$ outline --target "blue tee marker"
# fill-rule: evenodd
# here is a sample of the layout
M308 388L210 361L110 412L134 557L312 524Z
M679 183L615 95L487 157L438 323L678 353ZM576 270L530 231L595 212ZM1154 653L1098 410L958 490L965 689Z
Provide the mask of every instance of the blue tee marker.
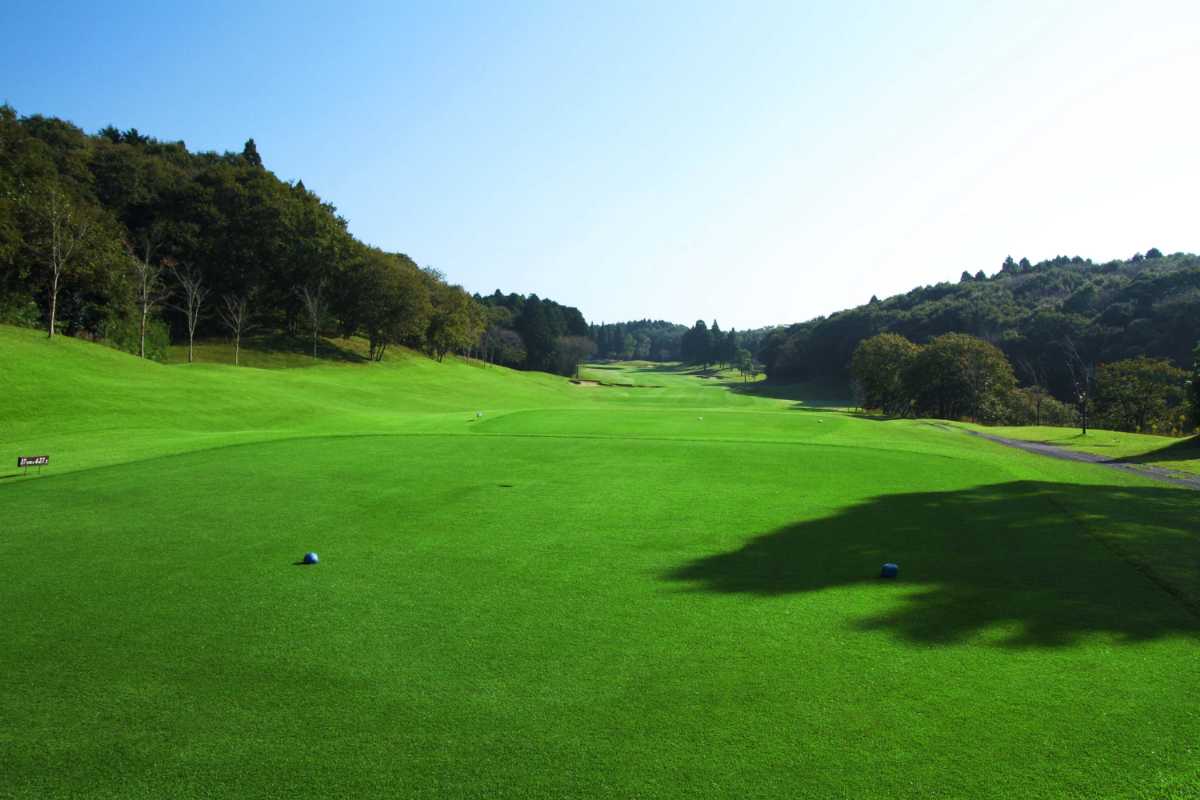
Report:
M884 563L881 569L880 578L896 578L898 575L898 565L894 563Z
M317 553L313 552L308 552L303 556L302 563L308 565L314 565L319 563L319 558Z

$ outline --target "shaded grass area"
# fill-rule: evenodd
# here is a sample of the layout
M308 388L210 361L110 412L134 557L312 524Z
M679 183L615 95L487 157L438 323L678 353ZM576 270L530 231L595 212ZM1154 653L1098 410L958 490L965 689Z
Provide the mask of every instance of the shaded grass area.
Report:
M244 337L238 363L245 367L269 369L308 367L340 363L362 364L368 361L366 343L356 339L335 339L319 338L314 359L311 338L272 333ZM206 339L195 343L193 349L194 361L230 365L234 363L234 347L232 341L217 339ZM185 343L171 345L168 349L168 364L186 364L188 348Z
M777 383L767 380L744 382L737 380L730 380L727 385L730 390L739 393L759 397L793 401L797 407L826 408L850 408L855 406L848 388L835 382L815 381L787 384Z
M1200 436L1181 439L1163 436L1093 429L1085 436L1076 428L1063 428L1042 426L981 428L973 426L990 434L1067 448L1102 456L1114 462L1158 467L1191 475L1200 475Z
M1109 632L1135 642L1168 634L1200 634L1200 536L1195 527L1196 500L1175 489L1062 484L1021 481L959 491L886 495L845 509L832 516L791 525L750 540L736 550L699 559L670 572L667 577L707 591L772 595L821 591L833 587L879 585L878 577L864 573L863 564L900 562L903 585L913 588L900 607L858 623L862 629L884 629L915 642L945 644L968 640L990 629L1004 629L1010 646L1064 646L1091 632ZM1179 603L1136 601L1119 588L1129 580L1128 566L1148 579L1139 589L1144 596L1159 590Z

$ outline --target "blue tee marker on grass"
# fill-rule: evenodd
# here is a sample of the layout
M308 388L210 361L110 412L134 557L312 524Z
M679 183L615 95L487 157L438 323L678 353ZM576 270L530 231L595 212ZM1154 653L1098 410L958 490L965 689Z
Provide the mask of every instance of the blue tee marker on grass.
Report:
M894 578L898 576L898 565L894 563L884 563L881 569L880 578Z
M319 558L317 553L313 552L306 552L302 560L303 564L308 565L314 565L319 563Z

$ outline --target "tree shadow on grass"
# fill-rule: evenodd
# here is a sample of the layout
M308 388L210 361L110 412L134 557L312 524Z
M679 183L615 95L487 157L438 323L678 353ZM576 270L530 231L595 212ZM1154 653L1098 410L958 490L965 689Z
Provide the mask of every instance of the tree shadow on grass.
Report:
M1163 447L1143 453L1114 459L1114 463L1123 463L1138 464L1193 460L1200 459L1200 436L1194 436L1187 439L1183 439Z
M738 550L697 559L667 573L663 579L690 584L695 591L773 596L850 586L891 593L894 601L890 610L855 622L860 630L886 629L903 639L926 644L950 644L966 640L996 625L1004 628L1002 644L1019 647L1068 645L1081 635L1104 631L1134 642L1170 635L1200 636L1200 534L1196 521L1200 506L1195 493L1175 489L1016 482L951 492L886 495L849 508L834 516L798 523L749 540ZM901 565L898 581L880 580L880 564L890 561Z
M698 367L693 367L680 364L676 362L666 362L666 363L642 366L630 371L641 373L674 373L684 375L694 375L702 370Z
M734 393L766 398L797 401L797 408L842 408L854 406L854 402L849 399L850 393L846 388L823 382L811 382L787 384L773 382L769 380L749 382L731 380L723 384Z
M276 333L247 337L243 346L267 353L282 353L308 356L312 355L312 338L291 336L284 334ZM317 354L319 360L328 360L352 363L367 363L368 359L363 355L342 347L330 340L322 337L318 339Z

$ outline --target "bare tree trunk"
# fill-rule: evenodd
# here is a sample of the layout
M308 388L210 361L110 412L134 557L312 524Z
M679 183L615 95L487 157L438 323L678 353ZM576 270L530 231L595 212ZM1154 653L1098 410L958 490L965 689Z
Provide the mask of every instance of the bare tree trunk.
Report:
M314 292L306 284L296 291L302 302L310 323L312 332L312 357L316 361L320 326L328 312L328 304L324 296L324 280L320 280Z
M49 201L49 217L51 241L50 253L51 251L50 267L52 275L51 282L50 308L48 330L48 338L53 339L55 332L57 299L61 274L62 270L60 233L61 225L59 198L57 191L51 190Z
M137 282L137 301L139 309L139 357L145 358L145 341L148 324L148 318L151 311L166 299L167 293L162 283L163 266L153 263L153 253L156 242L154 233L146 233L143 254L139 257L130 252L133 263L134 276Z
M48 338L53 338L55 333L57 299L60 276L60 272L56 268L53 272L50 302L50 307L48 331Z
M1094 381L1094 365L1088 364L1080 355L1074 344L1070 339L1065 339L1068 367L1072 376L1074 386L1077 409L1079 413L1082 430L1082 435L1087 435L1089 422L1088 418L1091 388Z
M234 360L235 366L240 366L240 339L243 333L249 329L249 297L243 296L225 295L223 299L223 306L218 308L218 312L225 324L234 335L235 345L235 356Z
M35 240L44 257L49 270L49 293L48 338L53 338L56 332L57 316L57 300L64 278L71 268L76 250L87 241L91 230L91 221L83 217L67 195L56 186L50 186L26 201L40 224L42 235Z
M141 279L139 296L140 308L139 335L139 357L145 359L145 338L148 312L147 283L147 273L149 265L149 246L148 244L146 261L140 266L139 270Z
M197 274L192 272L180 271L177 276L184 295L184 305L180 310L185 314L188 333L188 363L194 363L194 332L202 312L204 300L209 296L209 290L203 286L201 277Z

